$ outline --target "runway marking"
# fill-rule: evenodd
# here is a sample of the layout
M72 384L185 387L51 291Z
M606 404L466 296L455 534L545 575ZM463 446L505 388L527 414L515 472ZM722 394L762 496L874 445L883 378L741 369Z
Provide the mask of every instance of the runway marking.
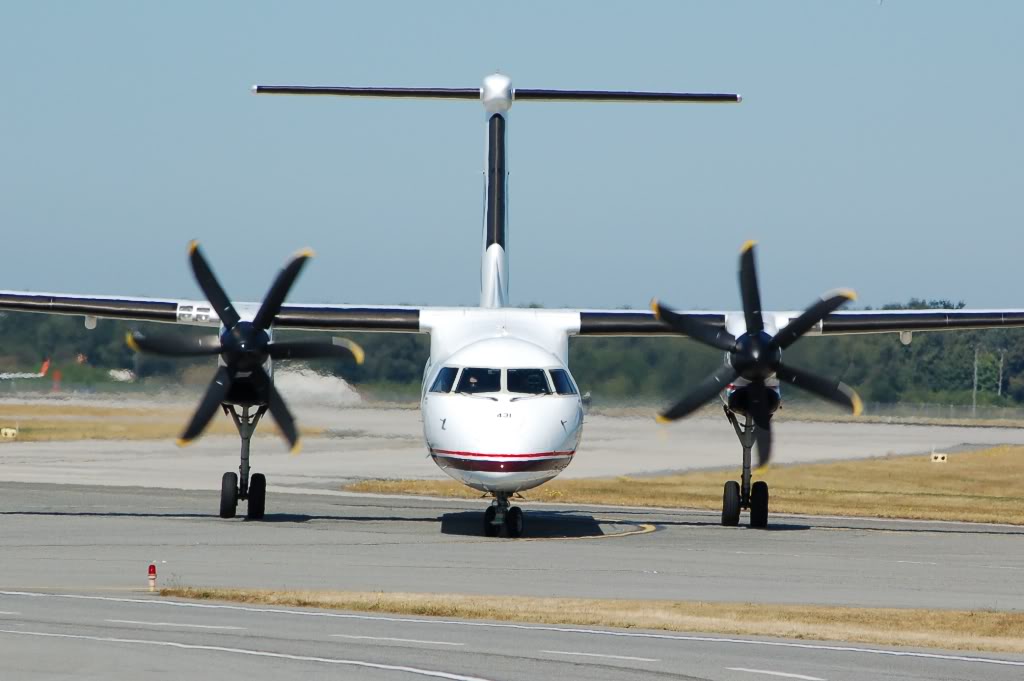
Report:
M0 611L0 615L21 615L21 613L20 612L6 611Z
M825 681L827 680L817 677L791 673L763 670L743 668L725 668L729 671L735 671L772 676L795 679L803 681Z
M557 537L533 537L519 538L516 540L522 542L541 541L566 540L591 540L609 538L617 538L647 534L657 531L657 525L650 523L638 523L631 521L625 521L603 518L594 518L596 522L616 523L634 526L636 529L609 534L601 534L577 536Z
M904 564L923 565L936 566L940 564L936 562L924 561L917 561L899 560L895 563Z
M161 622L151 622L130 620L112 619L106 619L105 622L159 627L178 627L217 630L247 630L243 627L231 626L205 625Z
M639 657L604 654L599 654L580 652L548 650L543 650L539 652L560 655L581 656L631 661L660 662L659 659Z
M0 591L0 596L15 596L41 598L59 598L79 600L90 600L160 606L312 617L349 620L442 625L565 633L615 637L725 644L867 654L872 655L962 662L972 664L987 664L1024 668L1024 661L935 653L860 647L860 646L776 641L663 633L665 634L541 625L413 618L358 614L324 611L309 611L178 601L122 598L76 594L61 594L34 592Z
M191 644L168 641L146 640L30 631L4 630L0 629L0 634L69 639L183 649L226 653L304 662L316 662L344 666L348 666L409 673L421 676L445 679L452 681L491 681L483 678L399 665L392 665L368 662L364 661L280 653L251 649Z
M401 642L422 644L450 646L464 646L464 643L421 640L401 638L365 636L338 634L332 634L331 637L359 640L371 640L384 641Z

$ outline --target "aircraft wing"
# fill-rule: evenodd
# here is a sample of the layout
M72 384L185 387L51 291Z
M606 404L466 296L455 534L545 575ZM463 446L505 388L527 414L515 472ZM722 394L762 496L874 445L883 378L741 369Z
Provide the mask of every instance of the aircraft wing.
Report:
M0 291L0 311L16 311L81 316L87 321L102 318L218 327L219 321L208 301L194 300L4 291ZM366 331L421 332L420 308L405 306L373 306L284 304L272 325L277 328L342 331ZM261 304L240 302L234 305L242 316L255 315Z
M805 335L825 336L855 334L1006 328L1024 328L1024 310L923 309L919 310L893 310L837 311L828 315ZM629 336L668 335L676 333L649 311L621 310L581 310L578 336ZM744 315L742 311L720 312L694 311L677 311L681 314L696 317L707 324L732 330L744 328ZM779 330L800 315L799 311L774 312L764 310L763 315L768 324Z

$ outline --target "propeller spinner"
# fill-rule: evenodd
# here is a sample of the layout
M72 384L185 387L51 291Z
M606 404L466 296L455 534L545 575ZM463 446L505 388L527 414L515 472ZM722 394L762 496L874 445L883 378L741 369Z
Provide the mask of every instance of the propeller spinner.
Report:
M335 343L312 341L273 342L268 332L288 293L306 262L314 254L310 248L297 252L280 272L267 293L257 313L251 321L242 320L203 255L196 240L189 244L190 263L198 284L221 321L223 330L218 337L184 338L169 336L151 336L136 332L128 333L127 344L137 352L173 357L220 356L222 361L199 405L178 441L179 446L188 444L203 432L222 404L235 402L236 398L267 407L293 452L299 450L299 433L292 415L265 368L268 359L302 359L352 357L361 364L364 356L361 347L346 339L336 339Z
M667 423L686 416L717 396L724 389L740 377L749 383L743 388L747 392L744 408L755 424L759 465L767 465L771 454L770 417L779 404L772 391L765 383L771 376L847 408L856 416L862 412L862 403L858 395L841 381L825 378L782 362L782 352L843 304L856 298L852 290L839 290L826 294L773 336L765 331L754 254L755 241L748 241L743 245L740 256L739 279L746 331L737 338L723 328L712 326L692 316L676 312L654 299L651 305L656 317L680 334L727 353L726 363L675 404L657 416L659 422Z

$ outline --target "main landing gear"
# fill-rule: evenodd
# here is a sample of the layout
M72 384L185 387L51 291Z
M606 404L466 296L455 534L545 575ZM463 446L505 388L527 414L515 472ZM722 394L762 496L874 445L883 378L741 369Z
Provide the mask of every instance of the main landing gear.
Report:
M766 481L759 481L751 484L751 452L755 442L755 425L751 416L745 414L743 426L739 424L736 414L725 405L724 409L726 416L734 428L743 448L743 464L741 482L729 481L725 483L723 499L722 526L738 526L741 509L750 509L749 524L751 528L766 528L768 523L769 490Z
M503 492L494 492L494 500L484 513L484 535L490 537L500 536L510 538L517 538L522 535L523 527L523 512L518 506L510 506L508 494Z
M239 473L229 472L223 473L220 503L220 518L234 518L239 500L247 500L248 504L246 517L250 520L258 520L264 517L265 509L266 479L263 474L257 473L250 476L249 455L251 438L260 420L267 411L267 406L259 406L253 414L250 406L244 406L240 415L234 405L222 404L225 414L230 416L235 424L241 439L241 448Z

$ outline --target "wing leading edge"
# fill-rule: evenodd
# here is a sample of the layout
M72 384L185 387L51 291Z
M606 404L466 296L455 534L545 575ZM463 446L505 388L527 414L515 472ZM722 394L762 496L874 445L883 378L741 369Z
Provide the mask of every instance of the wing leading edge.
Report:
M41 313L148 322L172 323L201 326L218 326L219 322L208 301L43 293L0 291L0 310ZM282 306L273 324L276 328L341 331L421 332L420 308L401 306L291 305ZM243 317L255 315L260 303L236 303L235 306Z
M1024 328L1024 310L943 310L925 309L920 310L866 311L842 311L829 314L807 334L821 336L876 333L1009 328ZM627 336L672 335L673 331L649 311L617 310L584 310L580 313L580 326L577 336ZM707 324L720 327L743 323L743 312L712 312L696 311L684 313L696 317ZM785 312L764 311L764 317L774 319L776 328L782 328L801 313L793 311Z

